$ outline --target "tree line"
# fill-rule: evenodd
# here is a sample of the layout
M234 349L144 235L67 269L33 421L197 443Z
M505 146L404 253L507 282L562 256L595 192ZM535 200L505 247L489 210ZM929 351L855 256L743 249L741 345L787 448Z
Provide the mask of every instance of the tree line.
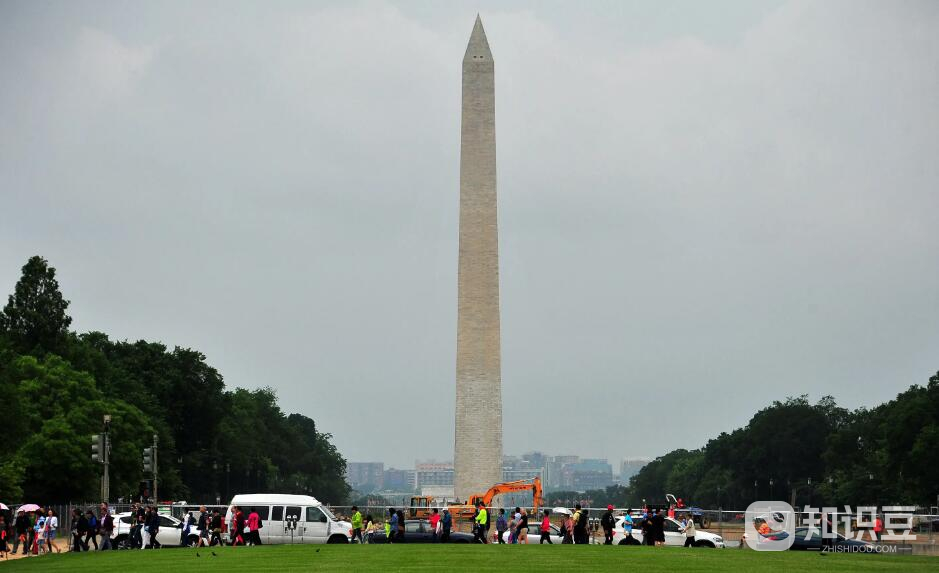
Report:
M832 397L825 397L813 404L804 395L774 402L754 415L745 427L718 436L698 450L677 449L655 459L633 476L627 486L618 485L583 493L557 492L548 497L590 499L595 507L612 503L622 507L640 507L643 503L664 504L667 492L683 499L687 504L708 508L744 509L754 500L780 500L799 506L917 505L925 508L937 504L939 482L939 372L924 386L914 385L890 401L873 408L850 411L838 406Z
M223 503L236 492L309 493L328 503L343 503L350 492L344 478L346 463L326 434L317 431L313 420L299 413L284 414L272 389L227 389L220 373L206 363L206 356L195 350L144 341L117 341L100 332L77 333L70 330L69 303L60 292L54 268L37 255L28 260L13 293L0 314L0 396L4 397L5 439L0 441L0 499L43 503L98 498L102 467L91 459L91 436L102 431L104 414L111 415L110 489L112 498L137 496L142 480L151 477L143 472L142 451L158 436L159 498L209 501L221 496Z

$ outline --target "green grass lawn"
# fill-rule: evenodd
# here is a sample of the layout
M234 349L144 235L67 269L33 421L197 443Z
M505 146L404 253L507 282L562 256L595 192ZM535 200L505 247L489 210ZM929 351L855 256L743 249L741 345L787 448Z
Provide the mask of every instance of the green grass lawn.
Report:
M13 573L21 571L58 571L100 573L123 571L150 571L164 573L205 569L232 572L331 570L349 573L364 571L375 573L392 570L520 571L623 571L628 568L637 571L699 572L704 571L772 572L807 571L879 571L937 570L939 559L925 556L821 554L791 551L774 553L729 549L724 550L603 546L571 546L387 545L362 546L354 545L282 545L278 546L200 549L176 549L97 552L53 555L16 560L0 565L0 573Z

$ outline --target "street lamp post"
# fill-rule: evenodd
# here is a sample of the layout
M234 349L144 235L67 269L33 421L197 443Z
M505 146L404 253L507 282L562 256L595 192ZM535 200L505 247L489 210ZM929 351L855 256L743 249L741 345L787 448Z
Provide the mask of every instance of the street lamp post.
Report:
M770 499L772 500L774 499L774 495L773 491L774 489L774 480L772 477L769 479L770 495Z

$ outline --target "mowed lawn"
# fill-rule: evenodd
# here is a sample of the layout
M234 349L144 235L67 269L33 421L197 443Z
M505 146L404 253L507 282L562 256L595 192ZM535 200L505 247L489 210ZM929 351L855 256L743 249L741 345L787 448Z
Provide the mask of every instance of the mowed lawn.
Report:
M200 549L168 549L140 551L116 551L53 555L15 560L0 564L0 573L13 573L21 571L59 571L96 573L118 571L173 573L179 571L216 570L228 573L239 571L340 571L344 573L413 570L436 571L444 570L467 571L623 571L627 568L637 571L701 572L706 571L772 572L805 571L921 571L939 569L939 558L921 556L821 554L794 551L773 553L731 549L701 549L626 547L594 545L584 546L451 545L321 545L290 545L255 547Z

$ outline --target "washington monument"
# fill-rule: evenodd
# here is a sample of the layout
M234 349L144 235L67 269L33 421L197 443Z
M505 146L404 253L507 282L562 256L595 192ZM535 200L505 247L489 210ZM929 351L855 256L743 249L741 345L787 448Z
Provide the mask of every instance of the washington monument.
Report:
M502 480L502 420L496 171L494 92L494 63L481 20L478 15L462 62L462 107L458 291L458 312L454 473L454 494L463 501L474 493L483 493Z

